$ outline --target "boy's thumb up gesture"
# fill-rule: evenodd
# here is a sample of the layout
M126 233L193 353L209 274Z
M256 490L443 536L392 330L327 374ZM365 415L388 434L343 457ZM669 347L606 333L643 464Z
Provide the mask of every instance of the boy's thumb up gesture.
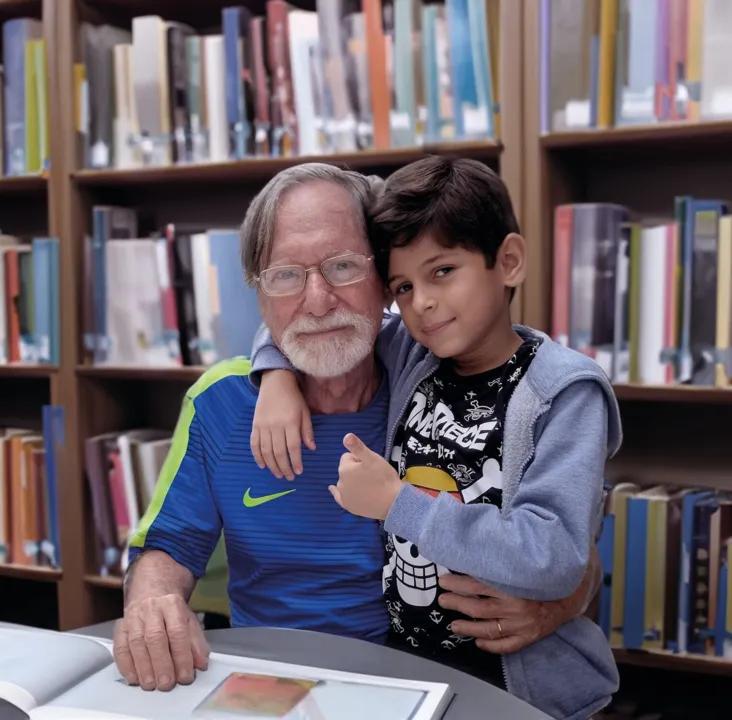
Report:
M344 445L348 451L342 455L339 466L339 480L336 486L329 486L330 492L341 507L355 515L380 520L385 520L402 484L397 473L385 459L372 451L354 434L349 433L344 439Z

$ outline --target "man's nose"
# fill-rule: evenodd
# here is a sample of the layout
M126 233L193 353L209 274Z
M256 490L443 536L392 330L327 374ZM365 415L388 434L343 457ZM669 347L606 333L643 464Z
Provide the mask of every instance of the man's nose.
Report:
M333 291L333 287L326 281L320 272L314 271L308 273L304 290L303 291L304 295L303 308L308 312L317 317L322 317L334 309L337 305L338 301Z

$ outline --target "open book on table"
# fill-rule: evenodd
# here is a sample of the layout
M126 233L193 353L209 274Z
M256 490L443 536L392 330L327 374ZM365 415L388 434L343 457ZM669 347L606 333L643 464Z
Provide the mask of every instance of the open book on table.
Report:
M222 720L238 718L249 720L375 720L440 720L452 696L449 685L370 676L215 653L211 654L207 671L199 673L190 686L177 686L170 692L147 692L138 687L130 687L115 668L110 641L65 633L25 628L0 628L0 698L24 711L31 720L133 720L180 720L184 718Z

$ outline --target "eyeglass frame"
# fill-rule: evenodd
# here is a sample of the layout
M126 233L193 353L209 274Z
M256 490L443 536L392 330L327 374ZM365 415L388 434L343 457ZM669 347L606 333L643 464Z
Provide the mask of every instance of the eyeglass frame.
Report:
M320 264L307 267L300 265L292 264L277 266L271 266L267 268L258 275L252 278L255 283L261 288L263 293L269 297L289 297L301 293L305 288L307 283L308 273L315 270L319 271L324 280L332 287L344 287L361 282L368 276L368 271L363 277L340 284L336 285L329 281L325 275L322 268L324 264L343 258L354 256L359 256L364 257L367 263L373 261L375 257L374 254L367 256L361 253L351 251L340 255L333 256L322 261ZM261 276L270 269L287 269L294 268L305 270L305 278L300 289L295 292L284 294L269 294L264 288L261 281Z

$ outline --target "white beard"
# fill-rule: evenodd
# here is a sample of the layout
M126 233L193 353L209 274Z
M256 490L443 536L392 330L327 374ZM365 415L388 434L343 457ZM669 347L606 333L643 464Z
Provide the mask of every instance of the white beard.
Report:
M280 343L282 351L296 369L311 377L329 379L344 375L358 366L373 352L373 325L367 317L342 308L336 310L322 318L302 317L294 321L284 332ZM338 328L351 328L350 332L337 334L321 338L308 338L307 333L321 332Z

